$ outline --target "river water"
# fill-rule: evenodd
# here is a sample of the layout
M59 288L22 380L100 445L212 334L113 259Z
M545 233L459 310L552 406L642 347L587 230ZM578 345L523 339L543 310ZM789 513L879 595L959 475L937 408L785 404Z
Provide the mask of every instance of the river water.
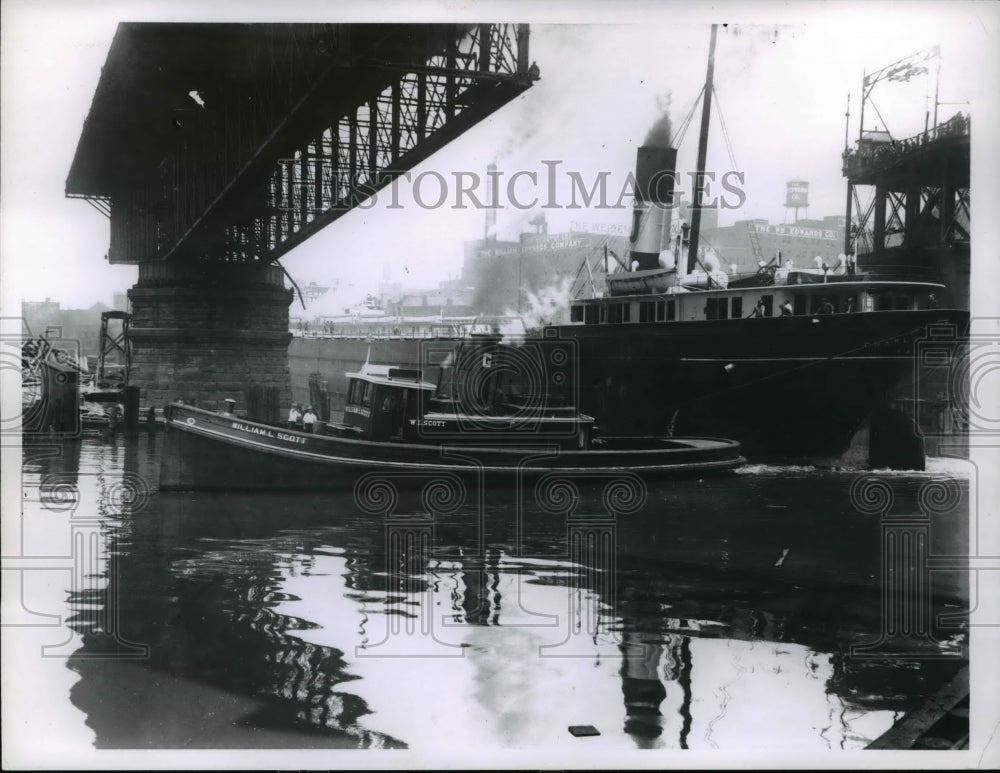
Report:
M245 749L404 748L425 753L531 751L571 755L681 749L728 751L861 749L958 671L968 658L965 618L969 594L961 573L947 570L940 557L962 555L968 542L968 474L960 460L932 460L930 472L884 474L757 466L709 479L655 482L564 477L521 488L445 480L421 491L385 475L345 494L158 494L156 483L162 435L29 446L23 450L20 572L10 573L23 598L20 625L34 637L22 658L40 716L58 716L60 745L85 749ZM928 581L909 586L909 601L893 607L902 558L885 547L904 534L926 548L908 568ZM590 726L597 735L574 736L574 726Z

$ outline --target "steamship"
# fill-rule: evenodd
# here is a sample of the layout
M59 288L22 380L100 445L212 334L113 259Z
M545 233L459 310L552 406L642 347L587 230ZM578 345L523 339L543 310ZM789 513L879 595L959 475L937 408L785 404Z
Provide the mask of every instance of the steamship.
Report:
M570 323L552 327L551 334L575 342L581 409L596 417L603 430L616 436L656 432L717 433L740 440L749 459L837 460L868 432L867 460L871 465L923 469L923 444L913 420L888 408L887 394L913 372L922 341L960 338L968 330L968 311L937 307L945 286L923 281L886 280L858 273L850 257L832 266L798 268L778 257L751 274L728 275L711 252L698 253L701 192L696 189L690 231L672 240L670 227L677 149L647 145L637 149L636 194L628 264L608 275L603 296L572 301ZM710 110L715 34L713 27L703 111ZM706 156L707 120L703 120L698 155L700 173Z
M553 328L562 337L575 342L581 408L597 417L603 430L615 435L645 434L651 431L719 433L741 440L750 459L819 459L841 457L864 422L871 419L871 464L921 469L924 459L912 424L883 406L888 391L913 371L918 345L936 335L959 337L968 326L968 312L934 307L944 286L928 282L882 281L855 274L770 265L755 275L731 280L708 260L702 272L683 273L649 265L649 255L641 253L642 232L631 255L638 268L619 278L609 277L607 296L571 302L571 323ZM887 452L879 456L879 442Z

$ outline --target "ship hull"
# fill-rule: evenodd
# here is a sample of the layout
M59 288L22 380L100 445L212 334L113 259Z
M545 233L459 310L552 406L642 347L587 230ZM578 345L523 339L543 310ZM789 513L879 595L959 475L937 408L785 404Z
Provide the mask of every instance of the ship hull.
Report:
M740 440L749 459L814 461L836 458L848 450L857 431L875 413L883 409L893 388L907 377L919 377L918 349L931 330L948 329L959 335L968 327L968 313L960 311L918 311L644 324L559 326L559 336L575 341L580 409L596 418L602 432L612 435L665 432L722 434ZM898 437L898 443L919 442L919 434L911 425L910 438Z

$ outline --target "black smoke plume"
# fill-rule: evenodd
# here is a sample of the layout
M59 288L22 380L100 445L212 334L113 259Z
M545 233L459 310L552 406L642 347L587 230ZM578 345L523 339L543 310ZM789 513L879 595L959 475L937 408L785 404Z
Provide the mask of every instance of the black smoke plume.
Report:
M672 130L670 118L670 99L669 95L664 99L657 98L657 105L662 114L653 124L648 131L645 139L642 145L666 148L670 147Z

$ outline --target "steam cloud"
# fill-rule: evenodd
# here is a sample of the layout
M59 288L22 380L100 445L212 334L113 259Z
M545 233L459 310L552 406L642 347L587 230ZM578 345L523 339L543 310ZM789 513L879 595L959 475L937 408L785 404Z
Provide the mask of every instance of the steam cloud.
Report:
M502 254L491 254L486 250L467 254L462 276L463 285L475 288L472 305L479 314L516 314L520 304L520 313L527 324L568 322L568 308L573 288L578 280L587 283L587 275L581 272L583 260L589 256L592 265L599 265L603 247L602 241L593 240L579 247L549 250L535 250L530 243L499 242L495 245L508 251ZM605 239L615 254L627 255L628 246L626 236L616 236Z
M565 277L560 280L541 289L537 293L529 290L525 292L524 305L520 314L526 328L531 329L553 324L564 324L568 322L569 303L572 299L571 290L573 282L573 277ZM506 315L515 315L519 312L514 309L508 308L504 311Z

